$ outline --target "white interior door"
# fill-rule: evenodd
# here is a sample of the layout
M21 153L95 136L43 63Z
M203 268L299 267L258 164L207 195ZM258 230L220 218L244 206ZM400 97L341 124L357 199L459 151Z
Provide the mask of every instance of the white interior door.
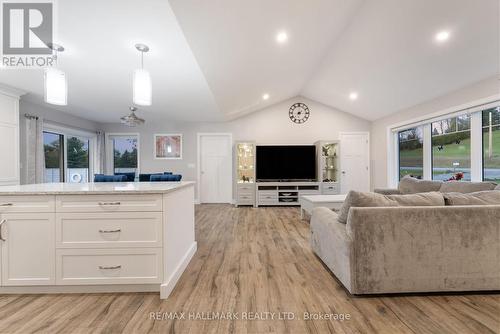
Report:
M340 162L341 166L341 193L345 194L351 190L362 191L370 191L370 180L369 135L368 133L340 133L340 142L341 148L340 152L341 158Z
M229 134L200 134L199 144L200 160L200 192L199 197L201 203L232 203L232 136Z

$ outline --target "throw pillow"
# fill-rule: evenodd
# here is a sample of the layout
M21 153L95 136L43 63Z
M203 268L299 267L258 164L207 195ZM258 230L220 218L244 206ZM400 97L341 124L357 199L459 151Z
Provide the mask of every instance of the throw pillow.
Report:
M445 193L470 193L483 191L494 190L496 186L496 183L490 182L474 182L452 181L444 182L439 190L440 192Z
M500 205L500 191L479 191L481 192L467 193L468 194L460 193L444 193L445 204L450 206L465 205Z
M442 181L422 180L407 176L405 176L399 183L398 188L402 194L413 194L417 193L430 192L439 191L440 188L443 182Z
M364 192L350 191L347 196L338 214L338 222L346 224L347 222L348 214L351 207L384 207L407 206L444 206L445 204L443 194L436 192L432 192L403 195L385 195L368 192Z

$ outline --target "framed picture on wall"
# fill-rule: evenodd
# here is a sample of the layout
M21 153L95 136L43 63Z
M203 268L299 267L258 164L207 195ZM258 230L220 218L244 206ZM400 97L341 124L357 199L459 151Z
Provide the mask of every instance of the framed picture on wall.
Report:
M155 159L182 159L182 134L154 134L155 144Z

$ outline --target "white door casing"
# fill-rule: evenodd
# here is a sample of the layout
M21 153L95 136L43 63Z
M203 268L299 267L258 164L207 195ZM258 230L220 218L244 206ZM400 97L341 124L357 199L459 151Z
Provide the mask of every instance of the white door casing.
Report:
M365 132L353 132L351 133L340 133L340 143L341 147L340 151L341 185L341 193L345 194L351 190L362 191L370 191L370 161L369 152L370 148L369 139L369 133Z
M199 175L198 179L199 189L198 195L201 203L232 203L232 135L221 133L202 133L198 135Z

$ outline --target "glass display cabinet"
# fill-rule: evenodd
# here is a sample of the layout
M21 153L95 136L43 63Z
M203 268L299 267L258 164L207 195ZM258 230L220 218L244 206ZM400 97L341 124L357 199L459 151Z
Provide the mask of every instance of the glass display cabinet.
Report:
M247 205L255 206L255 142L236 142L235 147L235 154L236 162L235 160L236 174L236 206Z
M340 194L339 171L340 168L339 163L340 156L339 151L340 145L339 141L331 140L333 141L321 141L316 143L318 160L318 176L321 186L322 194Z

